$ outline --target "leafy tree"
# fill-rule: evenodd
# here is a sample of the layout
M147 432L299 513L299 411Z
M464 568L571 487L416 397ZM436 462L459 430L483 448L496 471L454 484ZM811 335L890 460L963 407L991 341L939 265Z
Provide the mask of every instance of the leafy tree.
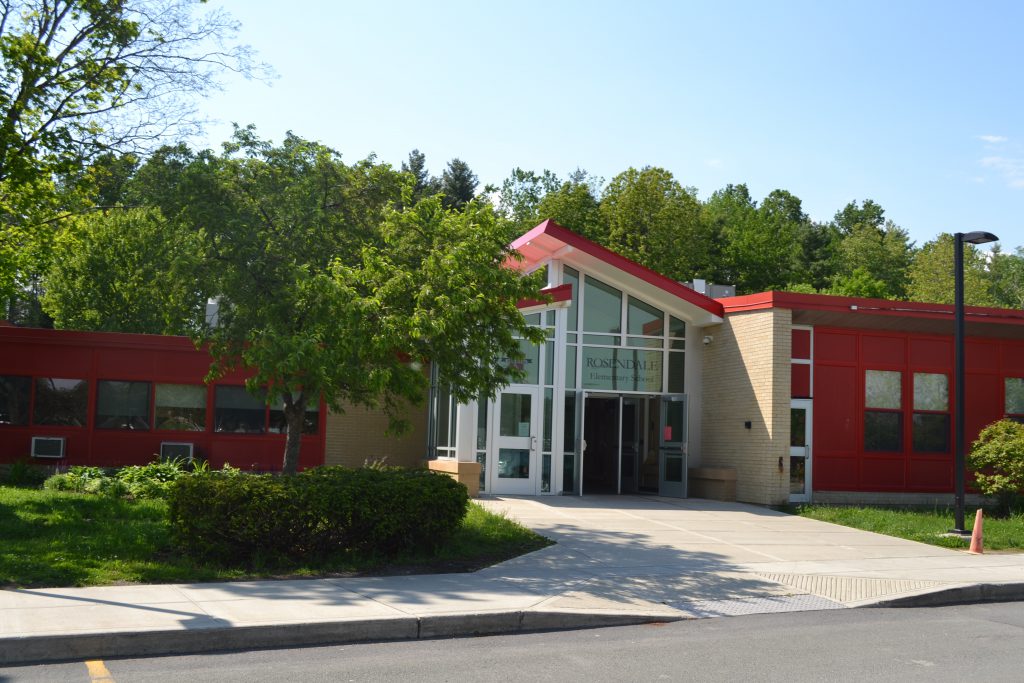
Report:
M756 203L745 184L734 185L730 184L715 192L702 207L702 218L703 230L713 244L712 260L715 265L714 272L709 276L715 281L734 284L740 292L749 291L740 271L741 266L735 262L739 246L733 246L734 241L733 236L756 234L759 228L759 219Z
M832 224L806 221L800 225L798 233L799 250L797 256L797 265L794 279L807 284L812 288L818 290L828 289L836 274L838 246L840 242L840 231Z
M866 222L855 223L845 234L838 247L839 265L837 272L837 280L848 280L856 270L863 270L873 280L884 283L885 287L882 298L905 299L908 293L909 269L914 257L914 249L907 232L890 221L886 221L882 227Z
M193 99L217 87L217 76L226 69L249 75L266 75L266 68L253 62L249 49L232 45L237 26L222 10L200 11L193 0L119 0L111 3L92 0L11 0L0 3L0 300L10 300L12 310L33 302L60 215L82 210L85 198L101 203L119 171L108 165L104 178L82 171L94 160L93 170L102 168L107 154L147 149L161 138L193 132L199 126ZM94 181L100 186L88 191L85 182Z
M112 3L89 0L13 0L0 4L0 180L6 193L39 176L40 172L74 171L83 161L112 150L130 150L146 147L159 137L195 131L197 124L192 96L205 94L217 86L216 76L225 69L251 74L260 70L245 47L223 47L234 38L238 25L221 9L196 15L196 3L185 0L120 0Z
M70 219L56 238L52 265L44 280L43 307L59 328L186 335L198 334L204 325L206 300L212 292L209 278L203 276L202 235L169 223L158 209L149 208L91 214Z
M440 189L444 196L443 202L445 207L451 209L459 209L474 199L477 187L479 183L477 177L472 171L467 163L457 158L450 160L442 176Z
M681 280L703 275L709 269L709 245L701 226L701 208L694 189L682 187L666 169L646 167L640 170L631 168L615 177L606 188L601 200L600 209L608 228L607 246L621 254L670 277Z
M556 188L549 190L538 202L536 215L539 220L550 219L597 243L606 244L608 231L598 197L602 179L593 177L583 170L577 169L568 180Z
M986 426L972 446L968 458L968 466L973 471L975 484L983 494L997 497L1001 514L1008 515L1020 491L1024 490L1024 425L1009 419L1003 419Z
M1015 254L1010 254L1002 252L997 242L992 250L988 273L991 283L990 287L993 299L997 306L1020 309L1024 308L1024 247L1018 247Z
M322 396L337 411L344 405L382 405L401 429L398 411L404 402L422 400L428 381L418 364L433 361L460 400L489 391L517 376L515 368L501 368L500 358L521 357L515 333L537 340L516 308L518 299L537 295L541 284L500 266L509 259L508 236L490 209L471 202L460 212L445 209L436 196L411 204L407 186L402 212L386 208L401 195L403 176L369 160L347 167L331 149L290 135L279 148L257 139L251 130L241 130L223 156L198 168L194 185L211 198L194 211L181 214L207 231L209 257L219 269L220 323L205 336L214 356L213 376L241 367L251 371L250 388L267 387L267 402L283 402L287 431L283 470L289 474L297 468L303 415L308 404Z
M867 199L860 206L856 200L849 203L834 216L834 224L841 234L845 236L853 232L856 227L860 225L870 226L880 230L885 222L884 209L872 200Z
M890 297L890 291L887 283L874 277L871 272L862 267L857 267L849 274L838 277L827 293L843 296L870 298L885 298Z
M794 279L800 245L798 240L801 228L808 220L799 198L784 190L774 190L763 201L757 211L757 220L752 231L728 230L723 234L726 238L725 256L739 274L738 284L748 291L758 291L781 288Z
M539 174L516 167L512 171L509 177L504 180L500 191L498 207L500 213L519 231L534 225L544 218L538 214L538 207L541 201L548 193L558 189L561 184L554 173L546 169Z
M954 303L954 240L951 234L943 233L937 238L923 245L914 258L909 270L909 295L912 300L948 304ZM996 304L989 291L989 282L984 255L974 245L964 244L964 301L966 305L979 306L991 306Z

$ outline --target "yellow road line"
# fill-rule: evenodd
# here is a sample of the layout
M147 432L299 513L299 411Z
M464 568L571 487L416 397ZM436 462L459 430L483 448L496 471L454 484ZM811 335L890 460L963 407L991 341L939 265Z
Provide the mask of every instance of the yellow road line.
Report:
M92 683L116 683L102 660L87 660L85 663Z

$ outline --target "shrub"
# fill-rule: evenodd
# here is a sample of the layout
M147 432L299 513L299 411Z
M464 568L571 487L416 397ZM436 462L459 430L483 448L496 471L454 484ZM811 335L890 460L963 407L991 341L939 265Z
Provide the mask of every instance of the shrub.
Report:
M123 467L116 472L116 478L124 484L131 495L138 498L166 498L172 483L187 473L185 463L179 459L164 461L157 461L141 466L129 466Z
M130 492L128 486L122 481L114 477L103 476L86 480L82 491L83 493L94 494L118 498L127 496Z
M44 481L44 488L50 490L66 491L84 493L88 482L107 477L106 473L102 468L87 466L73 466L65 473L53 475Z
M456 529L467 511L468 498L465 487L449 478L422 470L402 471L324 467L287 477L268 475L230 476L217 473L180 478L171 489L169 515L177 543L189 554L200 559L212 559L231 564L263 565L298 559L317 560L345 551L384 556L435 549Z
M980 432L979 437L972 446L968 461L969 466L974 472L975 485L983 494L997 497L1001 514L1008 515L1018 494L1024 487L1024 425L1008 419L1003 419L989 425Z
M10 486L29 488L39 488L49 476L48 470L44 467L32 464L24 460L20 460L11 464L6 468L6 472L2 480L3 483Z

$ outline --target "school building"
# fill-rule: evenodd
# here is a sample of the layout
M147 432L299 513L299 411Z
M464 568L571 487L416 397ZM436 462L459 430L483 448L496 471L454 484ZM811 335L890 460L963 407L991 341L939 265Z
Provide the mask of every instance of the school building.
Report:
M807 501L919 502L950 499L953 488L953 310L947 305L774 292L715 299L637 264L548 220L514 241L524 272L545 269L551 303L522 306L528 321L544 330L548 341L537 346L523 341L522 382L503 388L494 398L459 404L436 381L422 409L410 416L414 429L401 438L383 435L388 420L379 412L356 407L337 414L320 404L308 412L300 465L339 464L358 466L369 460L448 471L474 489L496 494L545 495L628 493L731 498L761 504ZM284 447L282 411L243 391L243 374L204 384L210 358L184 338L2 327L0 331L0 463L36 456L41 463L111 465L145 463L158 454L191 453L212 463L264 470L279 469ZM984 425L1006 416L1024 421L1024 310L968 308L966 315L966 421L968 444Z

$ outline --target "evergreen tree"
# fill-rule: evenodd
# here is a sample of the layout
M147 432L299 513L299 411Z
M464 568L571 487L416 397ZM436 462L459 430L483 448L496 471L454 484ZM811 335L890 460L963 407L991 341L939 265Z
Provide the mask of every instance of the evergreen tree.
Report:
M467 163L455 157L449 163L442 175L440 191L444 194L443 204L447 209L460 209L474 199L477 187L479 183L477 177L472 171Z

